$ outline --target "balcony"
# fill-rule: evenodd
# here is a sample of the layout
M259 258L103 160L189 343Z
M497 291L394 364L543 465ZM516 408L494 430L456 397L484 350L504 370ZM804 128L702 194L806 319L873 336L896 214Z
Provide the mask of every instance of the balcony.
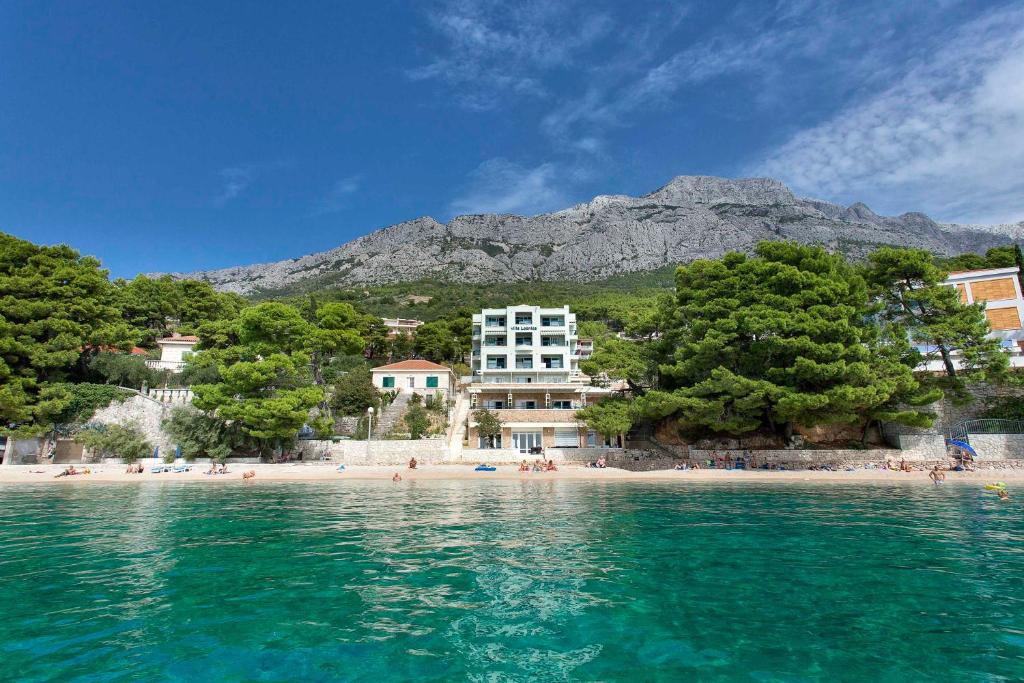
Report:
M561 423L574 424L579 422L575 416L575 410L557 409L535 409L506 408L491 410L503 423ZM471 410L470 417L470 425L476 424Z
M145 363L148 368L162 371L181 372L185 366L185 361L147 360Z

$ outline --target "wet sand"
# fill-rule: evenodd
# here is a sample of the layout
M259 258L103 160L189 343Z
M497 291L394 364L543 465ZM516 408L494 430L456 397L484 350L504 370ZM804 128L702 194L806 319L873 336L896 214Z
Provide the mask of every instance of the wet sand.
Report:
M390 480L396 472L406 481L424 480L627 481L713 482L720 483L853 483L915 483L932 485L927 471L900 472L868 469L835 472L813 471L716 470L710 469L681 471L663 470L636 472L613 468L598 469L567 465L554 472L519 472L516 465L499 465L496 472L477 472L471 464L423 465L415 470L393 466L348 466L341 472L333 464L249 464L229 465L229 474L207 476L208 465L195 465L191 472L172 472L152 473L148 464L143 474L126 474L124 465L76 465L76 469L88 468L92 473L58 478L54 476L65 469L66 465L32 465L0 466L0 484L33 483L76 484L120 482L125 483L166 482L243 483L242 472L256 471L255 481L341 481L350 479L367 480ZM1024 470L982 470L977 472L946 472L946 482L982 484L995 481L1024 483Z

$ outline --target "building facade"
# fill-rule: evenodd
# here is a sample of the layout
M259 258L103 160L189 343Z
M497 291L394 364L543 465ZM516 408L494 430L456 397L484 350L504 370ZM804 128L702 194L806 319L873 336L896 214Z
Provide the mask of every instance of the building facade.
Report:
M146 360L146 365L152 369L179 372L184 368L186 358L194 352L195 348L199 342L199 338L194 336L186 336L174 335L156 341L162 355L159 360Z
M956 272L950 273L944 284L956 288L963 303L982 303L991 328L991 336L1000 340L1004 348L1010 356L1011 367L1024 367L1024 330L1021 325L1024 320L1024 298L1020 284L1017 267L1001 268ZM942 361L931 359L924 365L927 370L942 371Z
M413 337L418 327L424 324L423 321L415 319L389 318L383 318L382 322L388 329L388 336L392 338L400 334L405 334Z
M374 368L371 373L374 386L383 391L397 390L426 396L443 393L446 398L452 398L457 390L456 377L450 368L430 361L417 359L402 361Z
M502 434L492 447L513 448L525 454L546 447L583 447L597 444L598 437L587 430L585 424L575 418L575 412L595 402L608 393L606 389L590 386L588 377L581 373L578 366L580 355L575 316L567 306L553 308L520 305L497 309L486 309L474 315L471 359L472 381L468 388L470 409L468 441L471 447L486 448L493 445L476 430L475 411L484 408L494 412L502 423Z

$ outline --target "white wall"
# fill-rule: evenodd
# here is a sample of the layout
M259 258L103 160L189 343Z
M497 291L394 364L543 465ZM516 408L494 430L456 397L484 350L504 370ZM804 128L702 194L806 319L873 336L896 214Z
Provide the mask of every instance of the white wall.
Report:
M453 377L451 373L443 370L432 371L420 370L413 371L372 371L373 384L381 390L399 389L403 391L411 391L426 396L433 394L439 391L443 392L446 396L450 397L454 394ZM438 387L427 387L427 377L437 377ZM384 377L394 377L394 387L384 387ZM414 386L410 389L409 380L413 380Z

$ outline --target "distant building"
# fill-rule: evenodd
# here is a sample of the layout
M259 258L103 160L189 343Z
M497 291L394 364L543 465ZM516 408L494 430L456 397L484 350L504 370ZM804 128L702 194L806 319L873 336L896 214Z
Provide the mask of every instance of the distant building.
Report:
M591 338L586 338L582 337L577 340L577 358L580 363L589 359L593 353L594 349L594 340Z
M956 272L950 273L944 284L957 289L963 303L984 303L986 316L992 329L991 337L1001 340L1003 346L1009 354L1012 367L1024 367L1024 330L1021 325L1024 318L1024 301L1018 277L1018 267L1010 267ZM925 364L926 370L943 371L942 361L932 359ZM932 349L923 346L922 351L927 352Z
M456 375L450 368L427 360L413 359L389 364L372 369L371 373L373 383L377 388L385 391L398 390L427 396L442 392L448 398L453 397L457 387Z
M503 433L493 446L501 448L514 448L525 454L543 447L579 447L603 445L603 441L575 417L575 412L607 395L609 390L589 385L589 378L579 371L579 350L575 316L567 306L556 308L520 305L496 309L486 309L473 316L471 366L473 371L472 382L468 388L471 411L485 407L495 412L503 424ZM488 448L487 440L479 435L471 412L468 437L471 447Z
M406 334L410 336L414 335L417 328L425 323L421 320L396 318L383 318L383 323L389 329L388 337L394 337L400 334Z
M195 336L186 336L174 335L156 341L162 355L159 360L149 360L145 362L148 367L159 370L167 370L173 372L180 372L184 367L186 358L193 353L196 346L200 340Z

